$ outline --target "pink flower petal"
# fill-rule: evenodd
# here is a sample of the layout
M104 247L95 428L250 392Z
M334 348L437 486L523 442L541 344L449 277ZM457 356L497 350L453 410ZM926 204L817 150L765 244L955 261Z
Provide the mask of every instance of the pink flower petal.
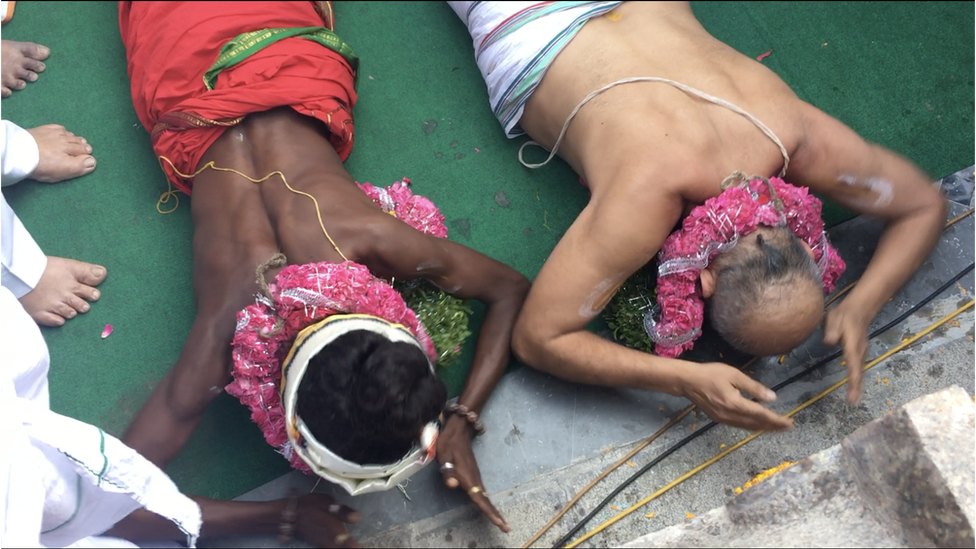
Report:
M768 57L772 53L772 49L768 51L759 55L756 59L761 62L764 58Z
M110 324L106 324L101 334L101 338L104 339L108 337L112 334L113 330L113 326Z

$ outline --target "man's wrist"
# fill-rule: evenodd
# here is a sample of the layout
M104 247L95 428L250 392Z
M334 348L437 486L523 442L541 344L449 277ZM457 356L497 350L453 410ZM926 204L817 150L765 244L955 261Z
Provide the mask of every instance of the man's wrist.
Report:
M658 361L655 378L647 389L666 393L673 396L681 397L685 397L690 380L691 375L696 364L691 362L682 360L662 357L654 357Z
M444 426L445 430L453 430L468 432L473 438L474 434L473 426L470 425L465 418L452 414L445 419L445 424Z
M842 307L847 313L853 313L864 318L869 323L880 311L889 298L882 295L871 295L872 293L868 287L866 286L860 288L855 287L847 297L842 300L838 307Z

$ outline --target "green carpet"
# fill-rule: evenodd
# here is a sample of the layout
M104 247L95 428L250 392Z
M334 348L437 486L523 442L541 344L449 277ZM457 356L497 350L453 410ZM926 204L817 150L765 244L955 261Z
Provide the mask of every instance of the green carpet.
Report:
M132 108L115 2L20 2L13 21L1 29L5 39L37 41L54 51L40 80L1 103L3 117L25 127L57 122L90 141L100 162L97 171L84 179L50 186L28 181L4 192L46 253L101 263L111 273L102 287L103 297L90 313L44 333L52 353L51 392L53 409L120 434L179 353L194 316L191 289L191 224L187 198L173 215L159 215L154 206L166 184ZM534 277L553 246L586 202L587 193L561 161L537 172L521 168L515 157L520 140L507 141L488 107L485 87L474 61L470 37L451 9L443 2L340 2L336 4L338 31L361 56L360 102L356 109L357 143L347 167L356 179L384 185L408 175L419 193L431 197L447 217L453 238ZM862 135L910 157L935 178L973 163L973 2L866 3L699 2L692 6L709 31L751 57L773 50L763 62L782 76L800 96L850 125ZM283 459L267 447L236 400L223 395L210 410L185 451L169 470L187 492L231 498L289 470ZM466 371L458 366L444 374L453 394L459 388ZM850 216L833 206L826 212L831 225ZM110 339L98 337L107 322L116 328Z

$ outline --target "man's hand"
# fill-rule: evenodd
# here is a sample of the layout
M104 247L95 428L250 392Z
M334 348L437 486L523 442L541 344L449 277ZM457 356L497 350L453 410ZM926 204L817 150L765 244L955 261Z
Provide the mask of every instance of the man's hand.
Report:
M453 415L448 420L437 441L437 457L445 483L450 488L461 487L489 520L507 534L510 529L499 512L490 501L485 491L478 466L471 447L471 431L464 419Z
M775 393L737 369L722 363L695 364L689 362L687 371L683 373L682 393L714 421L752 430L781 430L790 429L793 424L791 419L773 412L756 402L751 401L742 396L741 392L748 393L762 402L770 402L776 399Z
M860 401L863 385L863 368L869 345L868 331L872 316L866 315L862 307L849 305L849 300L845 299L840 305L827 311L824 322L824 344L842 347L845 361L849 376L847 398L848 404L856 404Z
M332 497L324 494L309 494L298 499L296 530L296 535L313 547L345 548L360 547L350 536L347 531L346 524L353 524L359 522L361 516L355 510L343 505L336 503Z

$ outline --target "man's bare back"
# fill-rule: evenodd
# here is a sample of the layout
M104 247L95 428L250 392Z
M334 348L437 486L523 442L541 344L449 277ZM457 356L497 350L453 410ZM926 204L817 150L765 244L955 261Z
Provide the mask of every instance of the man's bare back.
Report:
M550 66L544 79L528 101L519 125L550 151L568 115L586 95L617 80L645 76L671 79L733 103L760 119L776 133L792 156L803 133L795 113L802 107L798 98L775 73L712 37L699 23L686 2L626 2L608 15L590 20ZM784 160L777 147L751 121L727 109L695 97L665 83L640 82L620 85L594 98L574 117L558 153L584 178L596 198L627 178L627 172L640 165L660 175L647 183L655 187L675 178L692 179L702 188L681 187L684 199L695 204L714 195L715 183L736 170L757 174L778 173ZM668 150L666 159L652 151Z
M579 110L558 147L558 154L582 176L592 191L592 199L556 247L538 275L518 321L512 344L523 362L571 381L657 390L688 397L714 419L750 429L789 428L790 421L741 396L741 390L767 402L776 396L748 376L724 364L697 364L645 354L602 339L584 330L587 323L602 310L622 282L656 255L665 239L688 209L720 193L720 182L735 170L768 177L779 175L786 161L777 144L745 116L664 83L635 82L618 85L598 95ZM715 39L699 24L687 2L625 2L606 15L591 18L557 56L526 103L519 124L536 142L551 150L572 111L590 93L624 78L653 77L670 79L733 104L763 122L781 142L790 161L785 177L790 183L805 186L854 211L886 219L889 226L861 282L842 304L827 312L824 327L825 342L843 346L851 377L849 400L856 401L860 394L860 370L867 347L867 326L886 301L910 277L933 248L944 217L944 202L925 174L903 158L864 141L844 125L799 99L774 72ZM808 320L794 328L805 338L813 328ZM883 180L887 194L868 184Z

